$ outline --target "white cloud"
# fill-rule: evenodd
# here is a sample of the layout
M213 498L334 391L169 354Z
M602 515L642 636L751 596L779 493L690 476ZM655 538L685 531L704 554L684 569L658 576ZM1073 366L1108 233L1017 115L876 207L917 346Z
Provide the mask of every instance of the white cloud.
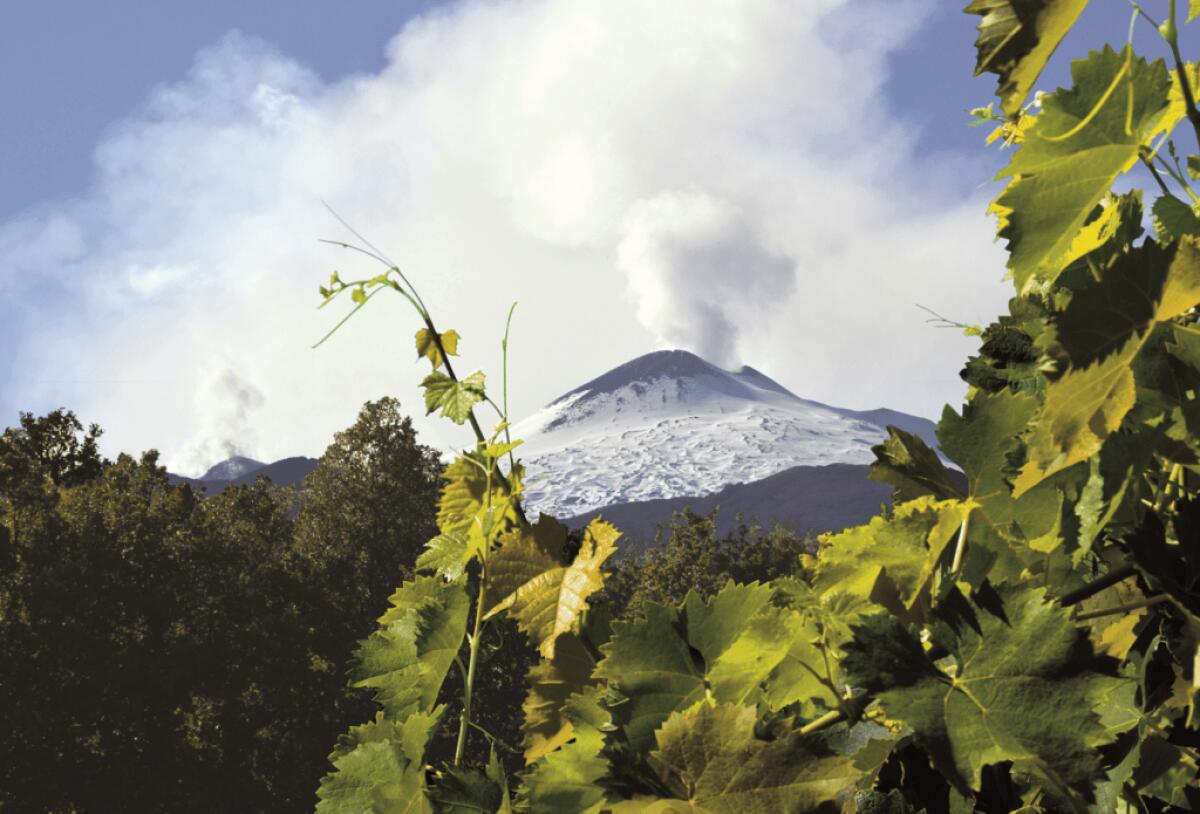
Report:
M366 399L396 393L414 414L421 410L410 339L418 324L399 298L371 306L316 353L306 349L339 315L314 311L316 287L334 267L346 278L377 272L368 260L316 244L317 236L345 237L320 204L325 199L410 272L436 317L464 334L462 367L499 375L499 337L509 301L520 300L511 345L509 394L515 418L609 367L663 343L684 345L724 363L751 363L806 397L850 407L887 406L930 414L962 393L956 374L972 342L925 326L917 301L964 321L986 320L1003 306L1002 260L979 200L962 201L935 187L882 96L888 56L931 7L931 0L806 0L804 15L788 0L511 0L466 2L415 21L392 41L386 70L329 86L261 42L234 34L201 54L186 80L159 88L139 112L114 126L96 152L96 186L80 199L0 225L0 286L51 286L60 318L27 323L15 373L22 407L63 403L105 426L109 450L160 447L167 465L196 473L227 447L258 458L318 453ZM423 438L440 446L467 442L448 424L421 420ZM227 374L262 395L252 409L214 381Z

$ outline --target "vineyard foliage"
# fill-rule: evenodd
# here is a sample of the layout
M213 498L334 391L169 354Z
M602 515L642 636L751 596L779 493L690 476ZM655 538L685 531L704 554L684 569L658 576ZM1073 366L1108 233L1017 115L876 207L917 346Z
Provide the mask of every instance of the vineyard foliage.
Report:
M968 399L959 411L947 406L938 428L940 450L961 475L916 437L892 427L871 476L894 487L895 506L863 527L825 536L790 577L767 584L728 584L713 595L689 594L679 606L645 603L634 620L613 622L589 607L618 544L619 530L597 518L578 539L550 517L530 523L521 508L525 474L508 434L507 406L490 398L483 372L455 375L460 335L438 331L415 289L392 264L378 277L344 283L336 274L322 293L327 304L347 290L359 308L385 287L405 295L423 321L416 353L432 366L424 382L427 409L474 430L477 442L445 470L436 535L417 564L422 574L398 588L376 631L357 651L352 681L375 692L379 713L340 739L318 793L320 814L375 812L499 812L1110 811L1200 810L1200 391L1200 197L1193 189L1200 161L1177 144L1200 136L1196 68L1179 54L1177 8L1134 9L1136 23L1157 27L1165 58L1152 60L1108 45L1072 63L1072 87L1031 95L1048 59L1085 9L1086 0L974 0L965 11L980 16L977 71L997 74L999 104L974 111L1012 153L993 207L1015 291L1008 313L977 329L982 345L963 370ZM483 630L501 615L515 621L541 659L528 674L523 772L506 778L490 737L472 721L474 678ZM444 710L438 693L450 670L461 671L464 691L455 758L430 766L425 748ZM1150 194L1112 189L1132 169L1153 184ZM486 434L476 413L494 407L500 421Z

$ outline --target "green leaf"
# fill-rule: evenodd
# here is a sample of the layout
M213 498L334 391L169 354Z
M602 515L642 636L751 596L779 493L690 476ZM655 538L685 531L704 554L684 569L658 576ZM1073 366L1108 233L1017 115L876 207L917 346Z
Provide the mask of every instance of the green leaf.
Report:
M483 450L484 456L493 460L498 460L524 443L521 439L509 442L503 443L494 443L486 445Z
M876 696L888 717L910 726L941 772L961 789L980 788L982 767L1006 761L1032 762L1065 785L1087 793L1099 773L1100 760L1095 748L1110 738L1094 707L1120 679L1097 671L1087 634L1073 625L1066 611L1045 603L1043 590L1004 588L990 600L977 599L954 629L947 624L935 629L935 639L952 653L956 666L944 669L931 661L918 641L899 623L886 616L873 617L856 630L856 640L848 646L844 665L854 682Z
M755 737L756 714L752 707L705 703L685 712L674 712L655 735L658 749L649 755L649 763L671 797L640 797L613 805L613 814L700 812L708 814L745 814L749 812L811 812L819 809L850 788L863 776L850 757L830 753L819 739L786 729L771 741Z
M462 534L466 536L466 550L463 554L467 561L485 547L501 529L524 522L519 512L518 497L522 489L521 483L522 469L519 464L508 473L507 486L494 478L490 484L492 498L488 498L489 482L486 472L487 463L476 453L464 453L447 467L441 477L446 481L440 498L437 521L440 531L446 535Z
M1066 308L1051 317L1053 336L1051 353L1066 361L1073 368L1084 367L1117 351L1133 336L1145 336L1154 325L1184 313L1200 300L1200 245L1195 238L1189 237L1176 246L1164 247L1151 240L1116 257L1110 266L1101 270L1100 277L1075 289Z
M488 561L489 583L486 619L506 609L529 636L544 657L553 659L557 637L575 629L577 618L587 607L588 597L603 586L602 565L615 551L620 532L610 524L596 517L586 528L581 546L573 561L566 563L561 560L562 548L556 528L549 534L539 534L537 528L527 529L504 540L500 548Z
M1158 240L1162 243L1174 242L1184 235L1200 235L1200 219L1189 205L1172 195L1162 195L1155 202L1152 208L1153 220Z
M1109 269L1095 286L1077 292L1066 310L1054 319L1057 342L1072 366L1047 388L1042 414L1026 439L1028 459L1013 484L1017 498L1050 476L1098 453L1107 437L1115 431L1137 400L1134 364L1157 324L1176 318L1200 303L1200 245L1196 238L1185 237L1169 251L1149 242Z
M1002 390L995 393L977 393L964 408L961 416L947 405L936 431L944 452L963 469L968 481L968 494L986 508L1009 497L1010 488L1006 480L1007 461L1013 450L1019 446L1019 439L1035 416L1039 406L1036 399L1024 393Z
M420 763L409 760L397 744L385 741L367 744L333 761L336 772L325 776L318 790L317 814L433 814L433 809L424 793L424 770Z
M958 500L939 501L926 497L895 506L892 515L872 518L867 525L849 529L836 535L822 535L813 587L820 593L841 592L873 601L900 615L906 615L929 590L936 564L948 544L959 532L967 505Z
M430 713L416 713L402 723L385 719L380 713L374 722L353 728L340 738L331 759L336 770L323 778L317 793L319 801L316 810L318 814L360 814L364 812L383 814L433 814L425 793L424 750L443 709L439 708Z
M1200 0L1190 0L1189 15L1188 13L1187 22L1191 22L1198 17L1200 17Z
M1061 530L1062 498L1057 484L1050 483L1023 496L1018 500L1013 498L1010 480L1016 476L1008 461L1022 448L1021 437L1035 420L1040 407L1037 399L1027 394L1005 389L994 393L978 393L965 405L961 416L949 407L945 408L937 432L945 453L963 468L968 480L968 495L979 507L983 518L1003 537L1028 541L1057 539Z
M415 563L417 569L433 571L447 580L452 582L458 580L465 572L466 566L477 552L469 546L467 535L461 531L454 531L448 534L440 534L431 539Z
M401 721L414 712L431 710L445 677L465 636L470 601L462 582L448 583L439 577L420 577L399 587L390 600L391 608L380 618L380 629L361 643L355 655L352 673L356 687L372 688L389 718Z
M1108 47L1072 64L1074 87L1046 97L1043 111L1006 168L997 176L1013 178L991 208L999 215L999 236L1008 240L1009 266L1020 294L1035 286L1052 283L1066 265L1068 254L1087 218L1109 191L1115 178L1136 164L1139 148L1160 133L1169 131L1183 115L1182 105L1173 101L1171 79L1160 59L1152 64L1136 57L1127 69L1126 53L1119 54Z
M415 341L418 358L428 358L432 364L435 371L444 364L445 358L439 349L433 333L426 328L422 328L416 332ZM456 330L448 330L438 335L446 354L450 356L458 356L457 347L460 337Z
M1136 389L1131 367L1143 341L1135 336L1118 352L1087 368L1069 371L1049 388L1039 423L1033 427L1027 440L1029 459L1014 482L1014 495L1019 497L1052 475L1086 459L1100 451L1105 438L1115 431L1136 400Z
M645 607L645 619L631 623L615 623L613 639L601 648L604 656L593 674L606 681L626 698L615 712L633 749L644 752L650 745L653 733L672 711L684 709L708 695L722 702L749 703L759 698L766 683L766 698L779 705L820 695L826 703L836 704L837 698L812 678L825 673L821 653L811 644L817 633L799 614L773 607L771 586L728 584L715 596L706 601L691 591L680 609L649 603Z
M495 814L505 802L505 795L502 788L481 769L447 766L436 784L429 792L429 798L433 802L437 814Z
M557 641L553 658L540 661L531 668L528 675L529 692L523 706L525 715L524 744L526 762L531 763L569 742L575 736L574 728L566 714L565 707L569 699L595 683L591 675L596 663L585 643L577 636L569 633L560 636Z
M600 782L609 771L609 765L602 753L605 741L604 730L611 726L611 716L599 702L603 688L594 687L573 699L565 710L574 730L573 740L557 750L542 757L523 776L519 791L520 809L529 814L559 814L563 812L578 812L582 814L598 814L605 805L606 796Z
M457 381L439 372L430 373L421 384L425 391L425 402L428 414L440 409L442 415L461 425L469 418L472 407L485 399L484 382L484 374L479 370L465 378Z
M974 0L966 7L965 12L982 16L978 26L976 76L986 71L994 73L999 77L997 93L1005 113L1012 117L1018 112L1048 60L1087 4L1087 0Z
M494 785L500 789L501 797L500 805L495 809L495 814L513 814L512 803L507 777L493 744L489 752L489 761L484 774Z
M877 459L871 466L869 479L892 485L894 491L894 501L901 502L931 495L938 499L959 498L963 496L937 455L920 437L889 425L887 429L890 437L882 444L871 448Z

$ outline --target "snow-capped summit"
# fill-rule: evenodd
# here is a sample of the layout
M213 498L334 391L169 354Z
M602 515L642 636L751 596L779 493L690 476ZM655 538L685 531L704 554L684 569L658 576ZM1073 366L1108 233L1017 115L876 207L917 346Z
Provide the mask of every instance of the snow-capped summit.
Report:
M513 428L513 436L526 442L518 451L528 470L527 503L531 509L561 517L575 516L614 503L710 494L728 485L758 480L795 466L840 463L868 464L875 459L869 448L886 438L885 424L893 423L932 439L932 422L886 409L857 413L800 398L764 374L748 366L730 372L684 350L656 351L625 363L567 393Z

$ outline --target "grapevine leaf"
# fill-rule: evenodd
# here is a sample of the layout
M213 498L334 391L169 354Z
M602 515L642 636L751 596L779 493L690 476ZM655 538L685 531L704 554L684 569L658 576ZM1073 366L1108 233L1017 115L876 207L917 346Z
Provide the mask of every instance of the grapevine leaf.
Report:
M518 590L544 573L563 567L566 563L567 527L544 513L535 525L519 524L500 535L499 550L489 559L489 571L484 600L484 607L489 616L504 609L500 605L511 606Z
M765 680L764 697L770 709L779 709L800 702L803 714L809 717L816 717L819 708L830 709L837 707L840 699L834 688L840 687L842 683L837 664L839 654L837 637L823 633L815 622L785 616L785 626L779 626L775 620L764 620L757 627L768 635L773 624L775 632L769 643L771 650L776 646L774 641L784 634L789 644L786 654Z
M943 450L967 475L969 496L986 506L1008 496L1010 489L1005 479L1007 460L1039 408L1037 400L1029 395L1005 389L994 393L979 393L964 407L961 416L947 405L936 431Z
M838 591L874 601L902 616L912 609L927 590L937 562L946 546L960 529L966 505L959 501L938 501L927 497L897 505L891 516L874 517L867 525L849 529L841 533L822 536L813 586L820 593Z
M1113 264L1102 271L1100 279L1075 291L1067 308L1052 317L1055 352L1066 359L1073 368L1084 367L1118 350L1133 336L1146 334L1154 324L1184 313L1200 300L1200 245L1190 236L1177 247L1164 248L1153 240L1115 258Z
M680 632L682 621L679 609L648 602L644 607L645 619L632 623L615 622L613 637L602 649L604 656L595 671L596 677L605 680L628 699L617 708L621 723L632 747L641 753L650 745L655 730L674 710L688 705L703 696L703 676L692 650Z
M1194 761L1189 761L1178 746L1156 736L1150 736L1139 744L1139 762L1133 773L1132 782L1139 793L1169 803L1170 810L1195 811L1194 802L1197 796L1196 767Z
M437 814L495 814L504 803L504 793L500 786L483 771L479 769L449 766L443 771L443 775L429 793L429 797L434 804Z
M427 376L421 384L425 392L425 402L428 414L440 409L441 414L458 424L466 422L474 405L485 399L484 374L479 370L460 380L456 380L444 374L435 371Z
M649 762L671 797L641 797L612 806L613 814L673 814L678 811L710 814L743 814L755 811L793 813L819 811L864 776L850 757L831 753L817 738L789 730L770 741L755 738L756 715L753 707L705 703L687 711L673 713L655 734L658 749L649 755Z
M1136 400L1136 388L1131 366L1143 341L1135 336L1118 352L1086 368L1071 370L1048 388L1041 417L1027 438L1028 460L1013 484L1015 496L1019 497L1050 476L1098 453L1106 437L1115 431Z
M512 803L507 777L493 744L489 754L489 761L484 773L500 791L500 805L495 809L495 814L513 814Z
M1143 618L1148 612L1146 608L1136 608L1126 613L1100 617L1087 622L1096 651L1123 660L1135 644L1136 633ZM1135 603L1145 599L1145 596L1133 581L1125 581L1111 587L1081 602L1078 607L1084 613L1127 603Z
M976 76L986 71L994 73L999 77L997 95L1006 114L1012 116L1018 112L1048 60L1087 4L1087 0L974 0L966 7L965 12L982 16L978 26Z
M462 576L466 567L476 552L469 546L467 535L461 531L454 531L447 534L439 534L428 542L425 549L417 559L415 564L417 569L433 571L452 583Z
M486 474L481 464L474 462L466 456L460 456L448 466L441 476L447 483L443 488L439 503L437 523L442 534L451 534L455 532L468 532L484 504L484 498L488 486Z
M399 587L390 599L391 607L380 619L380 628L361 643L355 655L353 672L354 686L372 688L389 718L402 721L413 712L430 710L465 635L470 602L462 583L446 583L441 577L419 577Z
M553 542L549 545L534 530L519 534L505 541L489 561L489 581L498 588L487 612L487 618L507 609L545 657L553 659L556 640L560 635L572 631L580 614L587 608L588 597L603 586L602 565L616 550L615 543L620 534L614 526L596 517L586 528L580 549L571 563L564 563L554 555Z
M1140 192L1135 191L1125 196L1106 195L1093 212L1093 216L1075 237L1062 262L1064 269L1086 257L1096 257L1101 254L1100 249L1115 246L1124 247L1128 230L1139 229L1142 215Z
M318 790L317 814L360 814L365 811L374 814L433 814L425 793L425 782L422 755L443 708L439 707L431 713L416 713L401 723L378 716L373 722L353 728L340 738L331 759L336 770L324 777Z
M650 603L645 606L645 619L631 623L615 623L613 639L601 648L605 656L595 670L595 676L606 681L627 699L616 710L631 746L640 753L650 747L654 730L674 711L684 709L708 695L725 702L748 703L758 699L763 682L768 682L767 698L785 703L822 694L812 676L825 674L820 653L810 644L815 632L798 614L776 608L770 603L775 590L768 586L728 584L707 602L691 591L680 609ZM829 704L837 701L826 689L823 697Z
M820 595L805 582L794 577L774 581L776 602L796 611L800 618L791 634L791 646L785 658L768 678L765 684L765 697L771 709L779 709L798 702L802 703L801 712L805 717L816 718L821 711L836 708L846 687L839 662L844 644L852 640L852 626L861 618L877 611L878 607L868 600L836 589Z
M523 440L516 440L510 442L489 444L484 448L483 453L486 457L494 460L498 460L522 444Z
M1042 415L1027 437L1028 459L1012 486L1017 497L1055 473L1097 454L1108 436L1115 431L1137 400L1134 364L1156 325L1178 317L1200 303L1200 241L1185 236L1171 252L1148 243L1128 256L1134 259L1114 265L1095 286L1079 291L1066 310L1055 318L1056 339L1073 365L1047 388Z
M1013 179L992 206L1000 221L999 236L1008 240L1009 264L1018 292L1027 292L1034 283L1052 284L1062 270L1076 237L1095 207L1109 191L1116 177L1131 168L1138 159L1139 148L1159 133L1170 130L1183 115L1183 107L1173 99L1171 78L1161 60L1152 63L1106 48L1072 64L1074 87L1051 94L1043 103L1044 110L1007 167L998 176Z
M416 332L415 341L418 358L428 358L432 364L435 371L443 365L445 360L434 338L434 334L425 327ZM439 334L442 347L448 356L458 356L457 347L460 337L456 330L449 330Z
M799 616L774 608L771 604L774 588L754 583L743 585L729 583L715 596L706 601L696 591L690 591L684 602L687 642L703 657L705 689L719 702L746 703L756 699L760 687L789 656L794 660L807 658L806 664L815 667L821 663L819 652L810 645L814 630L804 627Z
M583 641L578 636L568 633L558 637L553 658L541 661L531 668L528 675L529 692L523 706L525 717L525 758L527 763L532 763L570 741L574 734L574 728L565 712L565 705L569 698L593 684L592 673L596 663Z
M1099 755L1094 749L1109 738L1093 706L1121 679L1097 672L1088 636L1072 624L1066 611L1044 603L1044 591L1003 587L993 596L994 601L976 599L968 619L955 628L939 627L934 638L953 654L958 669L948 672L931 662L920 645L898 621L882 615L867 620L857 631L843 664L855 683L875 695L888 716L911 727L940 770L960 789L979 789L983 766L1010 760L1032 762L1067 786L1086 791L1099 773Z
M566 713L572 724L574 737L569 743L539 759L523 776L519 794L521 809L529 814L558 814L562 812L578 812L582 814L598 814L605 805L606 797L599 781L609 772L609 765L602 753L605 739L604 731L611 726L611 716L598 701L603 688L593 687L580 696L576 696L568 706Z
M969 496L979 507L987 521L1003 536L1023 538L1027 540L1058 539L1061 523L1062 500L1056 484L1050 483L1014 501L1011 494L1009 460L1021 446L1021 437L1039 412L1038 400L1027 394L1006 389L991 393L979 393L964 407L961 415L946 406L937 430L943 451L962 467L967 476Z
M1044 332L1048 317L1046 303L1037 297L1014 297L1009 302L1009 314L1001 315L981 333L982 343L977 354L969 358L960 375L973 389L991 393L1009 389L1037 396L1044 390L1045 378L1040 366L1042 353L1033 340Z
M406 758L401 748L395 743L384 741L366 744L333 761L337 772L325 776L318 790L317 814L434 814L424 790L424 771L419 761L414 762Z
M1172 195L1162 195L1155 202L1152 208L1153 220L1158 240L1162 243L1174 242L1184 235L1200 235L1200 219L1189 205Z
M952 481L949 473L936 454L920 437L889 425L887 429L890 437L883 443L871 448L877 459L871 466L869 478L893 486L895 501L900 502L930 495L938 499L945 499L962 497L962 493Z

